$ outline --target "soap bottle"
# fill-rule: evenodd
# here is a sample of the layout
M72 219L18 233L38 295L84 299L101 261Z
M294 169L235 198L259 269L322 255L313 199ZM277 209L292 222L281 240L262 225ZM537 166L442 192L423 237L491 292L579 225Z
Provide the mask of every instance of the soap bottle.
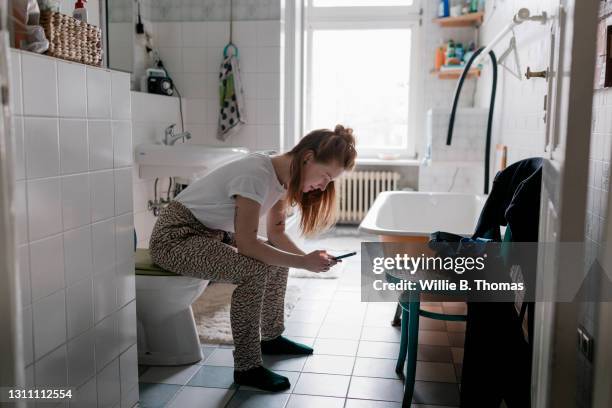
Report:
M85 23L87 23L87 10L85 6L86 0L77 0L74 7L73 16L76 19L81 21Z

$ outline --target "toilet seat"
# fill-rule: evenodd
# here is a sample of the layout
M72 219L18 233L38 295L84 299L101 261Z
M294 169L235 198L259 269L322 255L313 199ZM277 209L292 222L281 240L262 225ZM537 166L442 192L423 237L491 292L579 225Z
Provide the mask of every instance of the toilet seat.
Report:
M175 274L164 270L152 262L148 250L138 249L136 253L136 303L138 326L138 358L139 364L150 365L177 365L194 363L202 359L199 337L197 331L191 305L203 292L209 281Z

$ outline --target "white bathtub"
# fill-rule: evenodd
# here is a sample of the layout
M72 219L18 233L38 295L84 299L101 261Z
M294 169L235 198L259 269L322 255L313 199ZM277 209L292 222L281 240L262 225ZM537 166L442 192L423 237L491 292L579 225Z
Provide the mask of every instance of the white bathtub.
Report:
M380 236L382 241L397 241L426 240L433 231L444 231L466 236L472 236L482 208L487 196L469 194L451 193L399 191L401 192L383 192L378 196L359 227L362 231Z

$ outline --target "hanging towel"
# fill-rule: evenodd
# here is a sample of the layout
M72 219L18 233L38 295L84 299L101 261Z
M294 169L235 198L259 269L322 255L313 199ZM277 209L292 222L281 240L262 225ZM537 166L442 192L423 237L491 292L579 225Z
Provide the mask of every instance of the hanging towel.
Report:
M221 65L219 76L220 109L218 125L217 138L222 141L226 140L240 129L241 125L246 124L246 119L245 104L242 84L240 78L240 72L238 60L238 49L231 43L224 48L224 59ZM230 56L227 51L230 46L235 50Z

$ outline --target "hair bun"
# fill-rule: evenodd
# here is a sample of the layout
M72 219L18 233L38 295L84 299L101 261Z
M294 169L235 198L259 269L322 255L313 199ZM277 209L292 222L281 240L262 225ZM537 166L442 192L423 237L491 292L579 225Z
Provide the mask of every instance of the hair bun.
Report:
M345 137L348 136L352 136L353 134L353 129L351 128L346 128L343 126L339 124L335 127L334 131L337 135Z

